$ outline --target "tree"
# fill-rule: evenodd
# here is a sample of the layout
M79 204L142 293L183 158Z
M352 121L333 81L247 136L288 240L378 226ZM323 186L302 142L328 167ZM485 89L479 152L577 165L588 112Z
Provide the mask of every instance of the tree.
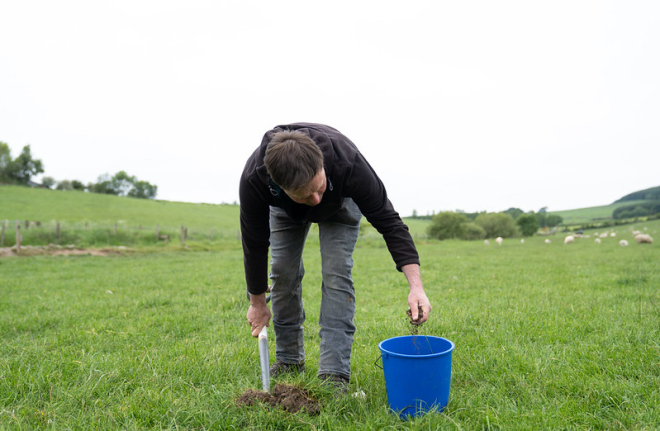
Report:
M481 226L486 232L486 238L504 237L512 237L517 235L519 231L512 217L507 214L501 213L482 213L475 219L475 223Z
M136 177L128 175L125 171L118 171L111 179L111 187L115 190L117 195L126 196L130 192L134 185L136 181Z
M512 207L502 212L505 214L507 214L509 215L515 220L525 212L521 209Z
M468 222L468 218L464 214L448 211L443 211L433 216L431 223L426 231L430 237L442 240L452 238L459 238L463 237L462 225Z
M73 187L71 181L67 180L61 180L57 185L56 190L73 190Z
M545 212L539 212L537 213L536 214L537 220L539 224L540 227L543 228L547 226L547 213Z
M104 174L98 177L97 183L91 185L90 191L94 193L105 194L117 195L118 194L114 188L112 187L111 178L108 174Z
M8 168L12 160L11 155L11 151L8 145L4 142L0 142L0 183L7 182L12 182L8 174Z
M523 236L530 236L534 235L537 231L539 227L538 219L534 213L529 213L521 215L517 218L516 223L520 230Z
M139 198L150 199L155 198L157 191L157 186L149 183L145 181L137 181L133 184L133 188L128 192L127 196Z
M73 189L76 190L83 191L85 190L85 186L84 185L81 181L77 180L72 180L71 183Z
M37 159L33 159L31 153L30 146L26 144L21 153L13 162L9 163L8 173L10 177L20 184L28 184L33 176L44 172L42 161Z
M53 187L56 183L55 179L51 177L47 176L46 176L42 178L42 185L49 189Z
M126 196L150 199L155 198L157 191L157 186L144 181L138 181L136 177L128 175L125 171L119 171L112 177L107 174L99 176L97 183L88 185L88 190L94 193L109 194L121 196Z
M479 225L473 222L468 222L461 225L462 234L462 238L468 240L476 240L483 239L486 234L485 230Z
M545 222L546 226L551 227L555 227L562 223L564 219L560 216L556 214L548 214L546 217Z

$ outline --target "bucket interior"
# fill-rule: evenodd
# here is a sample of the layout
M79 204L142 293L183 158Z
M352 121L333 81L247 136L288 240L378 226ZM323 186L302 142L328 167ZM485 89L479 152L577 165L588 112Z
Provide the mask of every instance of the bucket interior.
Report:
M414 357L418 358L438 356L450 352L454 349L454 344L450 341L443 338L431 336L402 336L385 340L380 343L379 348L383 353L395 356L404 357Z

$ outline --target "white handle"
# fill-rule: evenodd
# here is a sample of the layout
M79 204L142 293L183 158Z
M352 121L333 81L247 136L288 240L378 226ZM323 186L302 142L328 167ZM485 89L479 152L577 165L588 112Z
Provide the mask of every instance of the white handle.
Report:
M267 339L267 328L265 325L260 332L259 335L259 339L263 338Z

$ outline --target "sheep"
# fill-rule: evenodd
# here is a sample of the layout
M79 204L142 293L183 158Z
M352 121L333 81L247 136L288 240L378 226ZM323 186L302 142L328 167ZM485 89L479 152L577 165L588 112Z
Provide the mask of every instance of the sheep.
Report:
M545 239L545 243L548 244L552 243L551 242L551 240L549 239Z
M524 244L525 242L525 240L523 239L521 239L521 244Z
M503 239L502 237L498 237L497 236L496 241L499 244L497 245L502 245Z
M609 235L612 237L616 237L616 233L614 232L613 232Z
M600 244L601 242L600 238L596 238L595 241L596 244Z
M565 246L567 244L573 243L574 241L574 237L569 235L565 238L564 242Z
M621 240L619 243L620 245L624 247L627 246L628 246L628 241L626 240Z
M488 240L484 240L484 244L487 245L489 245L489 241Z
M652 244L653 242L653 240L651 236L647 234L640 234L634 237L637 243L638 244L645 244L643 243Z
M603 233L598 237L602 238L606 238L608 237L608 233Z

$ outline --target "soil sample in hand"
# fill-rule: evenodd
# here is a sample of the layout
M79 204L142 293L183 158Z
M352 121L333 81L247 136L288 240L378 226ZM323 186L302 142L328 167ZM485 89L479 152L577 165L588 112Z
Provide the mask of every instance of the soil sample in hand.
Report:
M418 319L413 321L412 317L412 313L411 309L407 309L407 315L409 320L410 326L410 331L411 335L418 335L419 329L419 328L422 324L418 323L423 317L424 314L421 306L419 306L418 309Z

